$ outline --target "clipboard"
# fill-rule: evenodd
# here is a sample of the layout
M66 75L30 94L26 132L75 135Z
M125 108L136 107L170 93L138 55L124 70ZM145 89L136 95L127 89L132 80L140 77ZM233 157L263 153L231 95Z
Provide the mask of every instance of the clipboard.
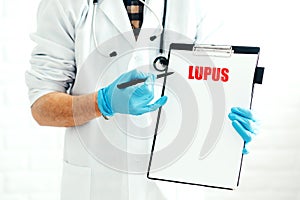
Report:
M247 108L251 108L255 83L262 84L264 68L257 66L260 51L260 47L217 45L203 45L172 43L169 48L168 63L165 73L175 72L173 76L166 76L161 83L161 95L168 95L168 103L159 109L156 124L147 175L148 179L163 181L232 190L238 188L243 158L242 151L244 143L231 125L231 121L227 117L231 107L237 106Z

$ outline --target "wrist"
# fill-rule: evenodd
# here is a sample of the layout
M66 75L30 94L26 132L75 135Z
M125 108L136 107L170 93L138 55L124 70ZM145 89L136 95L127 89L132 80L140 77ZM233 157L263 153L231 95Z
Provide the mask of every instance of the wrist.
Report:
M107 118L108 117L113 116L113 113L110 105L108 101L107 100L106 95L105 88L101 89L97 92L97 106L102 115L106 120Z
M98 103L98 97L97 99L98 95L98 92L95 92L94 95L94 104L96 116L99 117L102 115L99 108Z

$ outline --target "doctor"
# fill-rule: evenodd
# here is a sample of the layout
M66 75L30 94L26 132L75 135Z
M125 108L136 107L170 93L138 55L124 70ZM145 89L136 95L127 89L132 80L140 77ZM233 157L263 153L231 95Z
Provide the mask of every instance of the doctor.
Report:
M130 66L152 63L155 57L159 55L158 51L150 51L138 56L133 53L124 62L112 64L109 69L114 75L103 74L109 64L125 50L117 46L123 43L126 47L125 51L132 52L136 48L135 43L139 43L139 35L155 36L149 43L159 49L159 40L162 30L161 24L164 13L164 0L146 0L146 5L138 1L104 0L97 1L87 0L42 0L39 7L37 22L37 31L31 37L37 44L32 53L31 64L31 69L26 72L26 80L29 90L29 97L33 116L40 125L45 126L66 127L63 174L61 196L61 200L97 200L101 199L116 200L184 199L189 194L175 183L165 187L147 179L145 173L130 173L126 170L107 165L98 159L97 152L92 151L95 146L101 149L101 153L114 158L114 152L105 152L101 138L93 137L104 130L98 124L105 126L113 121L104 119L120 113L125 116L134 115L142 116L155 110L167 102L167 97L161 97L152 104L155 76L149 73L143 73L137 70L131 70ZM165 29L178 33L195 42L204 43L212 31L212 25L202 8L199 0L170 0L166 8ZM247 144L255 134L252 125L254 121L251 111L240 108L233 108L229 115L234 127ZM146 78L145 83L120 90L116 89L116 85L136 78ZM127 150L135 147L123 133L121 142L118 137L114 138L121 146L125 140ZM128 166L140 162L130 160L126 157L120 157L120 162ZM111 41L113 48L109 46L101 50L96 48L107 41ZM98 56L96 61L88 62L96 51ZM113 135L118 131L116 127L112 127L108 135ZM139 145L141 151L149 150L147 146ZM178 196L172 198L176 186L178 190ZM115 46L113 41L116 36L119 40ZM156 30L149 33L146 29ZM99 76L108 81L102 81ZM247 153L246 146L243 153ZM195 200L200 197L194 196Z

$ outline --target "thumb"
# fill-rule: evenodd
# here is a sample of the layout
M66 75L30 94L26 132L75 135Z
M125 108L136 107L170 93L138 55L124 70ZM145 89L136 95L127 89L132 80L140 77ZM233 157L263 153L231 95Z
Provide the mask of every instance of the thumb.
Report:
M168 98L166 97L168 96L163 96L161 97L154 103L146 106L146 107L149 113L150 112L154 111L156 110L160 107L166 104Z

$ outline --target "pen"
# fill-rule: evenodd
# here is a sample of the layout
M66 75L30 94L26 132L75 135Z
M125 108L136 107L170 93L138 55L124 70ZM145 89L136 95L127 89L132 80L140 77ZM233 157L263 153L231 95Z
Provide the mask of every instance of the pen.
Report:
M135 85L139 83L145 82L147 78L142 78L144 79L134 79L128 82L125 82L117 85L118 88L121 89L127 88L127 87ZM158 79L169 75L171 75L175 72L167 72L169 73L158 74L156 78Z

